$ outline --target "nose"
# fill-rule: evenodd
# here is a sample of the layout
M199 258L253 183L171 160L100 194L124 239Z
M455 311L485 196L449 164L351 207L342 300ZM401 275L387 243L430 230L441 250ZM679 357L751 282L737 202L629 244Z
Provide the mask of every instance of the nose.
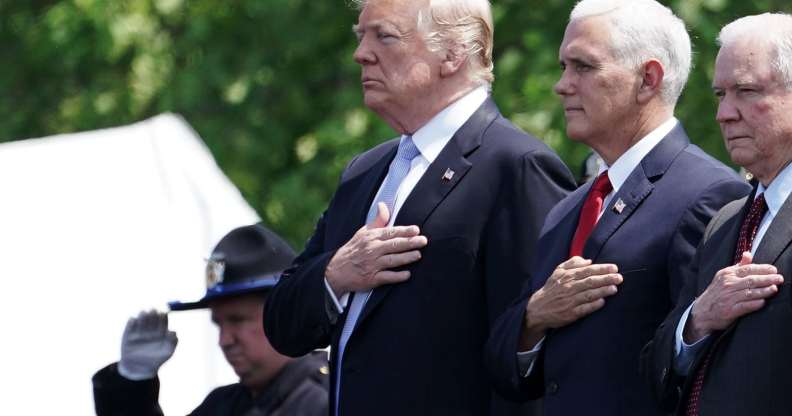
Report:
M219 336L218 343L221 348L226 348L232 346L235 342L235 337L233 333L232 329L222 324L219 328Z
M364 34L360 40L356 49L353 55L355 62L362 66L376 62L376 57L372 51L369 44L371 40L368 40L369 36Z
M556 94L561 96L570 95L574 92L573 84L568 74L568 70L564 69L561 74L561 76L558 81L554 84L553 90Z
M736 121L740 119L740 114L738 109L734 104L730 94L724 94L720 100L718 105L718 109L716 115L716 121L719 123L725 123L733 121Z

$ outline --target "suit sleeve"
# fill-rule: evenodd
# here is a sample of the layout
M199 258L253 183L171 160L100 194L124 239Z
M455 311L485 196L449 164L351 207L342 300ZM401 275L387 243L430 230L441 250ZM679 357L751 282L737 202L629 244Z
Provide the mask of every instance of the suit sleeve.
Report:
M290 268L284 271L278 283L268 296L265 307L264 322L265 333L272 346L282 354L294 357L299 357L319 348L323 348L329 345L332 326L326 307L326 290L324 282L325 268L336 251L327 252L323 251L325 222L325 213L320 217L314 233L309 240L304 250L295 260Z
M523 155L510 189L502 190L498 211L492 218L486 241L485 253L488 305L491 334L486 346L485 361L496 388L503 395L514 400L522 400L538 397L542 390L542 355L537 356L530 380L520 377L516 356L525 306L531 290L530 269L542 225L547 214L553 206L575 188L575 182L570 172L554 153L542 151L537 151Z
M134 381L126 379L118 373L117 363L113 363L98 371L92 378L96 416L162 416L163 414L158 403L159 382L157 378L148 380Z
M669 277L669 291L672 303L676 303L682 288L687 279L696 277L690 272L694 266L692 260L708 224L715 214L725 205L730 202L742 198L752 190L748 184L735 178L731 178L716 182L700 193L694 202L681 219L674 236L671 240L668 252L667 265Z
M751 190L747 184L738 180L725 180L715 183L703 192L684 217L672 242L669 258L669 287L674 305L673 309L656 331L653 339L642 350L640 367L644 377L651 387L654 397L664 410L672 411L676 408L685 378L674 373L676 333L677 324L685 311L695 299L698 293L698 269L700 262L701 248L708 239L714 224L718 222L717 218L710 221L718 210L727 203L745 196Z
M263 323L266 336L273 347L282 354L294 357L300 357L316 349L327 347L330 343L332 331L337 319L331 319L327 306L328 299L324 280L326 267L337 250L326 250L326 223L328 214L332 209L337 193L331 201L329 207L318 220L313 234L308 241L303 251L283 273L278 283L268 296L266 303ZM350 161L341 178L341 182L357 158Z

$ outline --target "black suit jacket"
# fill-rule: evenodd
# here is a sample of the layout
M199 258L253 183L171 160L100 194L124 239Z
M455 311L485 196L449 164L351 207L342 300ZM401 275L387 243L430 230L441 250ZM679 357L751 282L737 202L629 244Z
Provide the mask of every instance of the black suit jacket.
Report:
M583 256L597 263L616 263L624 279L616 294L607 298L603 308L565 327L549 331L530 377L524 379L519 375L516 357L526 304L531 294L540 288L558 265L566 260L583 203L591 187L591 181L560 202L547 217L533 268L533 286L497 321L487 348L487 362L502 391L518 400L544 396L545 415L604 415L646 416L660 413L638 372L640 351L673 306L681 289L685 273L708 221L723 204L749 193L750 187L731 170L690 143L682 127L678 125L641 161L609 203L584 247ZM615 208L620 199L624 209Z
M700 406L700 415L788 415L792 413L792 396L789 391L792 381L792 361L789 357L792 346L792 304L790 298L790 285L792 266L792 197L786 200L755 251L754 264L774 264L785 280L777 294L768 300L763 308L739 319L722 333L710 335L709 346L700 352L693 364L688 377L680 377L673 372L675 333L679 319L695 298L705 290L718 270L732 265L740 227L753 199L753 195L748 198L743 198L726 205L709 225L703 242L696 255L695 274L681 294L678 305L659 328L652 343L648 344L644 352L644 369L658 399L670 410L678 405L680 397L687 397L694 377L709 349L715 347L703 385ZM683 415L684 402L678 411Z
M344 416L367 415L488 415L491 391L482 362L483 347L492 321L513 299L528 276L529 264L543 219L550 208L574 187L573 177L554 152L539 141L518 130L500 115L494 103L488 99L455 134L414 188L395 219L395 225L418 225L428 240L420 261L409 266L411 278L403 283L379 287L373 291L346 346L341 379L340 415ZM361 154L350 162L330 203L305 249L268 297L264 327L271 344L283 354L298 355L330 344L335 353L345 316L331 323L326 310L325 268L335 252L364 224L366 213L396 151L398 140L392 140ZM331 355L333 383L335 379L337 356ZM455 172L450 182L442 179L447 168Z

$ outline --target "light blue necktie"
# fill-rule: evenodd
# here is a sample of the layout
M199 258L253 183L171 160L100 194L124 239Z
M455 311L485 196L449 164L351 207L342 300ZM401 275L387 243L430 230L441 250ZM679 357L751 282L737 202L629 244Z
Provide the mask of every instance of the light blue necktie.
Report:
M379 193L373 202L368 213L366 223L372 222L376 217L378 211L377 206L379 202L385 203L391 216L393 216L397 192L401 183L406 176L410 169L412 160L420 153L410 136L404 136L401 140L395 157L391 163L382 187ZM338 415L340 392L341 371L345 347L352 333L365 304L371 293L371 289L363 292L355 292L345 321L340 338L338 350L338 363L336 375L336 405L335 414Z

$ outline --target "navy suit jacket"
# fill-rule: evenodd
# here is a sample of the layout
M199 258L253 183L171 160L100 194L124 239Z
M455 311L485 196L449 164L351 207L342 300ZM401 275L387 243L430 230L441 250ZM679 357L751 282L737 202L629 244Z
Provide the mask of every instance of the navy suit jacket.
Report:
M332 382L337 371L343 372L339 407L341 416L370 415L488 415L491 390L483 365L483 348L492 322L513 300L528 277L528 269L543 219L552 206L574 188L574 180L565 165L548 147L512 126L500 113L489 98L454 135L409 195L395 219L395 225L418 225L428 241L419 261L407 267L412 277L404 283L382 286L373 291L346 346L343 368L339 370L335 353L345 316L331 323L326 310L325 268L334 254L364 223L366 214L396 152L398 140L386 142L354 158L344 172L334 196L304 250L271 293L266 306L264 328L271 343L278 351L295 357L330 344L334 350L331 359ZM451 180L442 180L447 168L455 171ZM333 384L330 397L335 397Z
M792 277L792 198L788 198L773 220L755 252L754 264L774 264L785 280L777 294L767 300L762 309L742 317L724 331L711 335L708 347L714 348L701 393L699 414L703 416L772 415L789 415L792 411L792 397L789 393L789 387L792 383L792 361L789 357L792 346L792 302L790 292L790 281ZM658 329L653 341L646 346L643 357L643 368L659 401L669 410L677 406L679 415L684 414L685 403L695 375L710 349L704 348L696 358L687 377L681 377L673 372L675 333L679 319L695 298L707 288L715 274L721 269L732 265L740 228L754 195L733 202L724 207L710 223L705 238L697 252L693 270L695 274L684 287L678 305Z
M530 377L524 378L519 375L516 357L526 304L530 295L541 287L559 264L566 260L582 206L591 186L589 182L563 200L548 214L533 267L532 287L526 289L521 297L496 323L487 347L487 364L501 391L516 399L524 400L543 396L545 415L648 415L661 414L639 374L639 352L675 303L694 252L711 217L725 204L748 193L751 188L731 170L690 143L682 127L678 125L650 151L633 171L606 208L584 247L583 256L597 263L615 263L624 279L616 294L607 298L603 308L565 327L549 331ZM624 206L620 213L613 205L622 200Z

